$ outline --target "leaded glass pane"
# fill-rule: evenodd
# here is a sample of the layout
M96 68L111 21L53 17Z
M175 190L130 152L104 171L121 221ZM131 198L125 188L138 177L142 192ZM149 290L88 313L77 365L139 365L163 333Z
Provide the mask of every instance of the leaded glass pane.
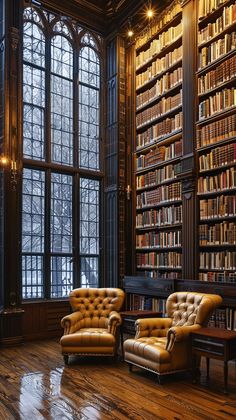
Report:
M70 44L66 38L62 36L55 36L52 38L51 49L52 71L54 73L72 80L73 78L73 50Z
M82 178L80 181L80 250L81 254L99 254L99 188L100 186L99 181Z
M54 25L53 30L53 31L61 33L63 33L69 37L71 37L71 34L66 24L61 21L59 21Z
M44 110L40 108L29 105L24 105L23 110L23 154L25 158L43 160L45 155L44 144Z
M94 38L91 34L87 33L86 34L85 33L81 39L81 43L84 43L96 48L97 46L96 42Z
M100 114L100 109L99 105L100 97L100 93L99 89L100 83L100 65L98 57L94 50L88 46L81 49L79 59L79 137L79 167L98 171L99 167L99 136Z
M98 88L100 87L100 64L99 59L96 52L91 48L89 47L84 47L80 50L79 59L79 81L83 83L85 83Z
M32 104L39 106L44 107L45 101L45 72L31 66L25 65L23 67L23 98L24 102Z
M54 173L52 174L51 195L51 251L58 253L72 253L72 176Z
M98 257L81 257L81 268L80 273L81 283L81 287L98 287L99 285L99 261Z
M41 67L45 67L45 40L44 35L41 29L35 24L31 22L27 22L24 24L23 41L23 60L35 65L37 65Z
M51 259L51 297L54 298L63 297L67 297L73 288L73 273L72 269L73 267L71 261L71 257L64 257L53 256Z
M33 8L29 7L27 7L26 9L25 7L24 13L23 15L25 20L31 20L37 23L41 23L41 19L37 12Z
M45 189L45 173L39 170L25 169L23 171L23 179L22 202L22 252L40 253L43 252L44 244L44 219L45 203L44 199Z
M69 43L64 37L60 36L53 37L52 46L52 69L54 74L51 75L51 147L52 161L58 163L69 165L73 165L73 81L68 79L73 77L73 52Z
M22 298L25 299L44 298L44 274L43 257L38 255L22 255Z

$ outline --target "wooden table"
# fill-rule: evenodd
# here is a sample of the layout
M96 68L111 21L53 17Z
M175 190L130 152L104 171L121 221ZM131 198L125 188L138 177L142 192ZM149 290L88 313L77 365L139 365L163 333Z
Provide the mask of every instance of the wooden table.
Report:
M129 311L123 311L118 313L120 314L122 319L122 323L120 328L121 346L122 354L122 358L124 358L123 349L123 340L124 342L123 334L126 333L131 335L135 335L135 323L137 319L146 318L159 318L163 316L162 312L161 312L146 310L141 311L141 310L133 310Z
M214 328L202 328L192 333L192 343L193 365L193 373L195 378L196 372L196 356L202 356L206 357L207 367L207 379L209 379L209 366L210 364L209 359L211 358L220 360L224 361L224 393L228 392L227 386L228 382L228 361L231 360L236 359L236 331L232 331L224 329Z

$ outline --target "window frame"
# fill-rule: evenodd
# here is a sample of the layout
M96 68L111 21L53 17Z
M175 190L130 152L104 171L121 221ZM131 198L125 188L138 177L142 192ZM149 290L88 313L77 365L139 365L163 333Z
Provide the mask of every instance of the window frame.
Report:
M42 24L34 22L30 19L23 19L23 23L28 22L34 23L42 30L45 37L45 91L50 93L50 95L45 95L44 127L45 149L45 158L40 160L31 159L23 156L23 120L22 123L22 167L30 169L45 171L45 221L44 226L45 232L44 243L44 283L45 293L43 298L22 298L23 303L36 300L62 300L66 298L60 296L56 297L51 297L51 261L55 254L51 250L50 242L51 232L50 226L51 212L50 202L51 200L51 173L58 173L72 176L72 249L71 258L73 266L73 288L80 287L81 252L80 251L80 202L79 198L80 190L80 178L87 178L93 180L99 181L100 186L99 191L99 241L98 268L99 286L103 285L103 240L102 236L103 224L103 198L104 176L103 167L104 145L102 141L103 133L103 124L104 94L102 90L104 69L104 58L103 43L100 36L98 38L95 33L85 28L76 32L70 18L61 18L57 16L51 18L50 22L46 20L46 8L42 11L35 6L26 6L23 11L30 8L35 11L41 20ZM53 73L51 70L51 41L56 35L65 37L72 47L74 56L73 61L73 163L71 166L64 164L52 162L51 157L51 97L51 77ZM79 158L78 154L79 146L79 130L78 126L79 104L78 98L79 94L78 72L79 60L79 52L84 46L88 46L95 51L98 57L100 65L100 76L99 97L101 106L99 108L99 170L92 170L79 167ZM58 22L62 22L70 30L71 38L65 34L57 32L53 29ZM81 40L86 33L92 36L98 47L97 51L90 45L84 44ZM23 59L23 26L22 28L22 73L24 64L35 66L31 63L27 62ZM22 233L21 236L20 246L21 264L21 292L22 290L22 243ZM23 88L23 77L22 80L22 112L24 107ZM21 194L21 210L22 208L22 192ZM21 222L22 220L22 209L21 211ZM61 253L58 255L62 256L65 254Z

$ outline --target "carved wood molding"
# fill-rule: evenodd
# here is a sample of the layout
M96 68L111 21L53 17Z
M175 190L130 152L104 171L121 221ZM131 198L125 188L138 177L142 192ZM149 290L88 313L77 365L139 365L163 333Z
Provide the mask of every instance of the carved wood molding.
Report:
M18 48L19 42L19 30L17 28L13 27L11 27L10 30L10 43L11 47L14 51Z
M188 177L188 178L182 180L182 193L184 197L188 200L192 197L192 195L195 190L196 185L195 180L196 179L192 177Z
M181 6L183 7L188 3L193 0L179 0Z

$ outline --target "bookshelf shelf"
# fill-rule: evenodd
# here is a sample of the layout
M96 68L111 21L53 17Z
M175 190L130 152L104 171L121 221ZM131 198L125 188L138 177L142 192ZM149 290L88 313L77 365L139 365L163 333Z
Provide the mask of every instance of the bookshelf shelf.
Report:
M153 230L157 231L166 230L171 229L169 230L180 228L182 227L182 223L177 223L175 224L169 225L157 226L159 225L152 226L148 226L148 225L144 227L140 226L136 226L136 230L139 231L149 231Z
M208 95L219 91L223 89L232 85L235 85L236 81L236 77L232 77L234 78L229 79L213 88L205 91L204 93L201 93L197 96L199 96L200 100L205 97L210 96Z
M235 184L236 150L235 136L236 126L236 107L235 84L236 77L235 38L236 21L233 16L236 12L236 6L235 1L226 1L210 14L200 21L198 29L199 35L198 39L205 39L198 45L199 57L199 63L205 64L212 57L212 61L196 72L198 91L199 115L200 119L196 122L197 134L197 152L199 163L197 196L199 201L199 228L198 237L199 259L199 279L208 282L214 282L218 280L222 282L231 281L236 284L236 217L236 188ZM210 3L205 0L199 0L199 10L210 7Z
M233 3L234 0L226 0L216 8L210 13L209 12L206 16L199 18L198 22L199 26L199 27L206 26L211 20L214 21L218 15L219 15L223 12L223 8Z
M178 83L174 86L162 93L161 95L157 96L145 103L143 105L136 108L136 114L148 108L152 105L153 105L161 99L167 96L176 91L180 90L180 89L182 86L182 82Z
M151 58L147 60L141 65L136 68L136 72L137 74L142 72L144 70L155 60L163 56L175 48L176 48L181 45L182 40L182 36L183 35L179 36L171 42L163 47L158 53L154 54Z
M144 206L141 208L136 207L136 211L142 211L153 208L153 209L155 208L166 207L170 206L174 204L178 204L182 203L182 200L180 199L178 200L171 200L163 201L157 204L153 204L145 206Z
M233 143L236 141L236 137L234 135L233 137L229 137L222 140L215 140L215 142L198 148L198 153L200 154L208 150L210 150L216 148L216 147L228 144ZM209 140L212 141L212 139Z
M236 106L231 106L233 107L230 107L225 110L220 111L208 117L201 120L198 120L196 124L197 126L201 126L217 120L231 115L235 113L236 111Z
M229 25L222 30L222 31L206 41L199 44L198 47L200 49L204 47L208 46L213 42L221 38L221 37L229 32L234 31L232 30L236 29L236 22L235 22L230 25Z
M152 142L145 145L141 147L137 147L135 153L137 154L148 151L157 145L164 145L169 144L175 141L180 139L182 136L182 129L178 129L170 133L160 137L161 138L155 138Z
M160 72L159 72L154 76L151 77L151 78L141 85L136 87L136 93L140 93L141 91L145 91L146 89L150 87L158 80L162 78L165 74L170 72L179 67L182 65L182 58L175 61L167 68L166 68Z
M201 197L214 196L228 194L235 194L236 192L236 188L233 188L229 189L223 189L215 191L208 191L204 193L199 193L197 194L201 199Z
M142 124L136 127L137 132L143 131L144 129L149 127L162 120L182 110L182 105L180 105L173 108L162 114L158 115L145 123Z
M136 48L136 53L138 53L141 51L146 49L154 39L162 33L164 32L172 26L176 26L181 20L182 13L179 11L171 20L162 26L162 28L161 28L151 36L150 37L146 42L139 47Z
M234 162L220 166L207 169L199 171L200 174L205 174L214 172L218 172L224 169L231 168L229 167L234 167L236 166L236 162Z
M154 27L150 27L151 38L136 47L136 145L133 155L136 162L136 170L134 174L136 221L135 225L136 245L136 269L142 271L144 275L153 276L158 272L160 276L166 278L179 276L181 271L180 265L182 250L181 236L182 226L182 198L181 185L175 174L175 165L179 163L182 155L182 21L182 9L178 0L171 3L170 10L177 10L177 14L161 28ZM162 44L163 38L158 38L161 34L168 39ZM145 38L145 32L142 39L141 33L141 43Z
M220 57L212 61L212 62L205 66L201 68L196 72L197 76L201 75L213 69L218 65L222 63L232 57L236 54L236 49L234 49L226 53L221 55Z

